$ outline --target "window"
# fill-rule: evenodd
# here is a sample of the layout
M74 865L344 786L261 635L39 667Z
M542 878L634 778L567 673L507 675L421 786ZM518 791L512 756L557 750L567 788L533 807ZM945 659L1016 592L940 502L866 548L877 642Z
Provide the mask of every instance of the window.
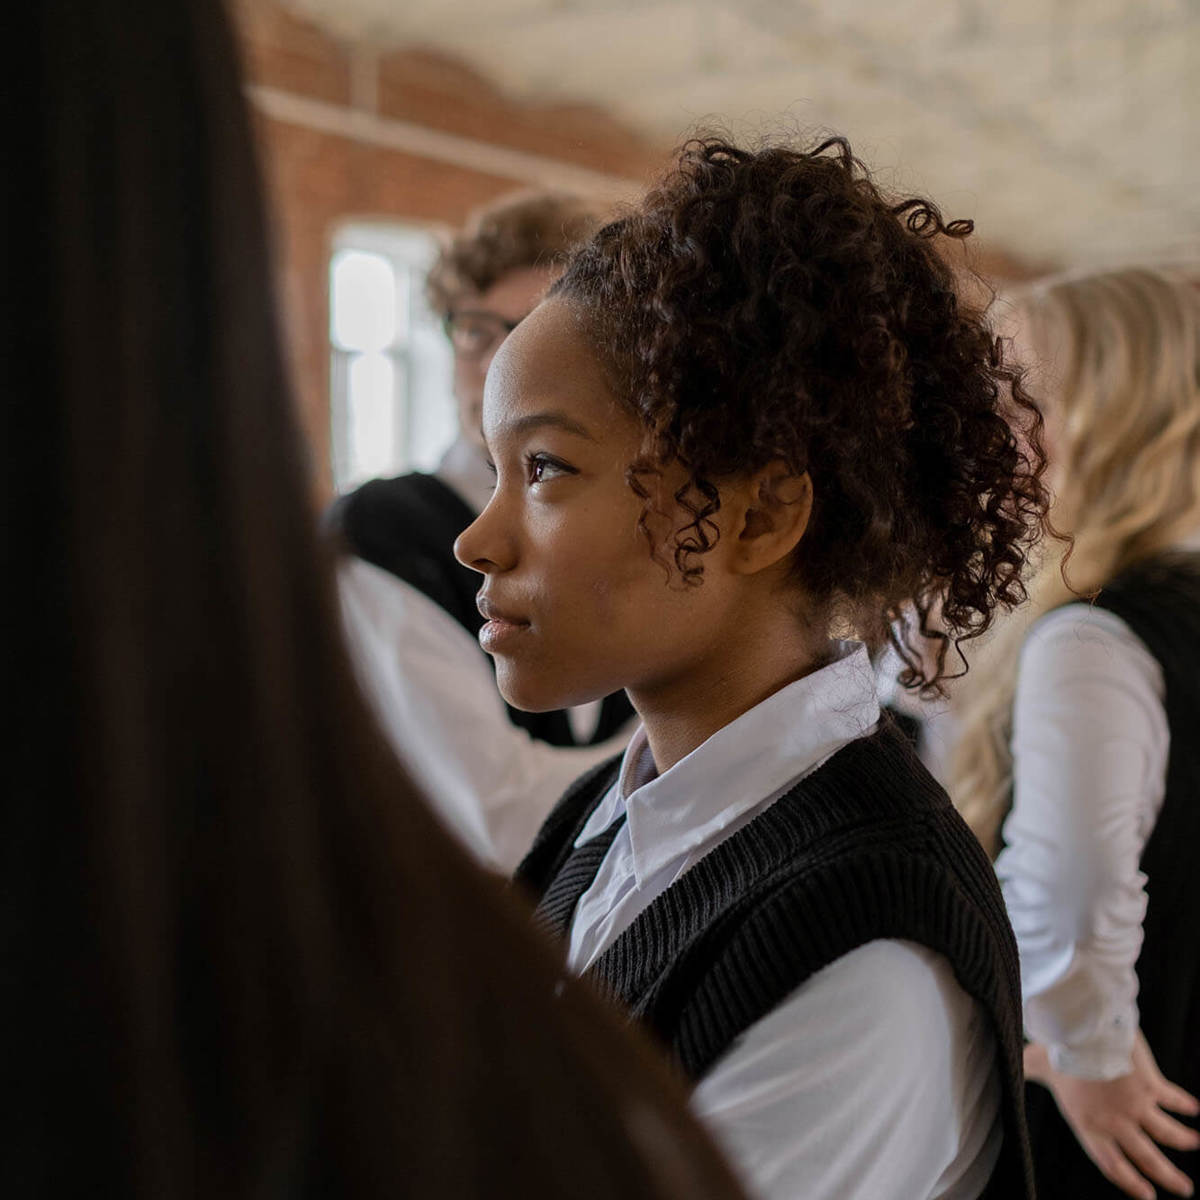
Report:
M424 297L425 276L438 250L434 234L424 227L344 225L335 236L330 268L331 403L333 472L336 489L343 492L370 478L416 470L432 470L456 434L457 426L452 391L453 366L450 348Z

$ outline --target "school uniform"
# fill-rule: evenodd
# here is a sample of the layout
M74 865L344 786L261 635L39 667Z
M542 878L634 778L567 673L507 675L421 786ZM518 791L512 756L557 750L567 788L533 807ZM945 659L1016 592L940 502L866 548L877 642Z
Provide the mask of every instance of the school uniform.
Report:
M846 645L834 662L779 690L659 776L641 731L621 759L581 779L551 815L517 875L538 901L538 920L565 941L568 963L626 1006L668 1049L694 1087L692 1101L757 1196L889 1200L1031 1195L1021 1081L1021 1043L1016 952L990 864L903 737L881 716L866 650Z
M1134 1035L1140 1026L1166 1078L1195 1093L1200 1087L1200 895L1191 878L1200 850L1200 745L1194 730L1200 707L1200 554L1162 557L1134 567L1103 589L1095 605L1067 604L1034 625L1023 646L1013 713L1014 806L1003 827L1004 848L996 865L1017 936L1022 968L1026 1027L1030 1037L1046 1045L1053 1068L1079 1078L1107 1080L1129 1073ZM1036 1168L1046 1194L1088 1198L1124 1195L1090 1163L1044 1088L1030 1085L1029 1110ZM1196 1155L1162 1149L1188 1174L1197 1170Z
M481 577L454 559L453 542L490 498L493 478L480 451L461 439L450 448L435 474L416 473L368 482L335 502L325 517L326 528L350 552L339 562L338 581L343 620L357 672L383 728L414 779L447 826L484 865L509 875L555 801L578 774L624 748L633 712L624 693L575 709L530 715L507 706L497 690L492 663L476 641L483 620L474 603Z

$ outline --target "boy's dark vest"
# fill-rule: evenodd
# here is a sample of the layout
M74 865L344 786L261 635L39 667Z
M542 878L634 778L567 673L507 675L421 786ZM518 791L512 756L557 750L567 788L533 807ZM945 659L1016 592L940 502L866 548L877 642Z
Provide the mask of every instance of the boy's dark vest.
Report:
M983 851L899 732L886 720L878 734L852 742L702 859L648 906L589 970L588 977L617 998L659 1038L692 1081L700 1079L742 1032L770 1012L816 972L863 944L883 938L912 940L946 956L960 984L988 1013L996 1034L1004 1096L1004 1142L986 1196L1011 1200L1034 1195L1024 1110L1019 970L1015 944L991 865ZM612 832L571 853L579 833L616 778L617 765L610 762L583 777L552 812L516 876L538 899L540 921L565 937L579 899L595 877Z
M453 555L454 540L477 516L461 497L435 476L415 473L393 478L372 480L334 502L326 516L326 526L354 554L402 579L431 599L476 637L484 621L475 604L481 579L478 573L460 564ZM529 714L508 706L510 720L540 740L559 746L577 745L565 710ZM602 742L618 731L633 714L624 692L605 698L599 721L589 744Z
M1161 666L1165 685L1165 706L1170 738L1164 803L1140 861L1147 881L1148 906L1143 926L1144 938L1137 965L1140 1026L1164 1076L1196 1095L1200 1089L1200 890L1194 880L1200 853L1200 556L1162 557L1131 568L1103 589L1095 604L1119 616L1141 640ZM1108 1182L1085 1155L1045 1088L1030 1084L1027 1097L1035 1164L1042 1194L1084 1199L1124 1197L1125 1193ZM1198 1155L1159 1148L1193 1179L1200 1164Z

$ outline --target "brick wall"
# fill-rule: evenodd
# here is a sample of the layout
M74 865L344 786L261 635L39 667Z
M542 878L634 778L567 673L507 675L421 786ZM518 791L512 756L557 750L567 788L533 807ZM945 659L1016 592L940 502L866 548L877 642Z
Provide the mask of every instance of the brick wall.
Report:
M311 448L314 484L319 502L331 495L329 405L328 266L333 230L346 220L366 218L458 224L472 208L516 187L544 184L587 191L631 194L665 164L670 148L649 145L606 114L582 106L519 104L463 64L417 48L376 54L370 47L343 42L280 9L273 0L235 0L235 10L260 138L269 199L273 209L284 318L302 424ZM977 270L999 279L1029 278L1030 267L1003 254L973 247L969 260Z
M265 0L244 0L234 8L260 136L269 200L273 210L285 325L303 427L311 447L315 487L320 501L330 496L329 413L328 264L333 231L346 220L368 218L458 224L472 208L514 188L543 183L596 191L634 188L660 168L666 157L602 114L583 108L515 104L470 70L428 52L410 50L381 55L337 40ZM422 153L421 130L430 134L431 150Z

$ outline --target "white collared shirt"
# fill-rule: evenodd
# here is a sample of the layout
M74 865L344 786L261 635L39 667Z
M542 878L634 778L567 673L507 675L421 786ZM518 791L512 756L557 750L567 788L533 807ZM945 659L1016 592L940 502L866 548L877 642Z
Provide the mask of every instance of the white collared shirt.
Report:
M753 1195L774 1200L966 1200L980 1195L999 1153L1001 1132L999 1071L992 1032L984 1012L957 984L947 960L922 946L881 939L859 948L819 972L736 1040L696 1087L691 1104L722 1144ZM725 727L660 776L656 774L643 731L636 734L623 760L620 776L579 836L585 842L624 812L627 818L574 915L567 961L577 973L587 969L655 898L698 861L843 746L873 731L880 717L872 670L865 648L845 646L838 660L783 688Z

